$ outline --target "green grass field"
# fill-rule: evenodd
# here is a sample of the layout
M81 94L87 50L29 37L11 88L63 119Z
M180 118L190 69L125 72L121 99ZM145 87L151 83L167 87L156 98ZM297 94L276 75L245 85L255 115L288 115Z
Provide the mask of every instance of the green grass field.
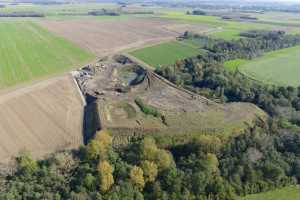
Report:
M299 186L295 186L293 187L287 187L282 189L278 189L273 191L268 192L259 194L249 195L238 200L299 200L300 198L300 188Z
M300 14L298 13L280 12L271 11L267 12L264 12L264 14L252 14L256 17L261 21L273 23L282 23L286 25L293 26L298 25L299 27L300 23Z
M289 48L275 51L268 53L263 56L253 60L246 62L238 69L243 73L250 77L263 82L266 83L286 86L290 85L291 86L296 86L296 87L300 85L300 80L299 76L300 72L300 56L299 58L300 50L300 45L295 47Z
M107 8L105 9L117 8L117 4L109 3L102 3L76 4L77 3L71 4L55 4L46 6L44 5L32 4L24 3L20 3L16 5L7 5L3 8L0 8L0 12L2 13L21 12L39 12L44 14L47 16L64 15L72 13L75 14L83 14L93 10L98 9Z
M87 15L88 12L96 10L107 9L118 9L119 5L115 3L107 3L101 2L103 3L74 3L70 4L68 3L64 4L42 5L26 3L19 3L16 5L7 5L3 8L0 8L0 13L24 12L35 12L44 14L46 17L41 19L65 20L74 19L90 19L113 20L118 20L127 19L133 16L133 15L122 14L121 16L93 16ZM135 8L133 5L126 9L130 11L135 11L135 9L139 11L149 11L142 7ZM145 15L139 14L138 16L141 17Z
M191 44L183 43L185 42L171 41L173 42L168 42L148 47L140 49L130 52L130 54L141 60L146 63L152 66L157 67L160 65L168 65L173 64L177 61L175 60L183 59L189 57L195 56L204 52Z
M26 21L7 21L5 22L0 22L0 36L2 41L0 44L0 89L15 85L20 82L28 81L38 77L46 76L50 74L58 73L87 62L93 59L93 55L83 50L78 46L71 43L60 37L56 36L32 22Z
M232 72L236 71L237 68L238 70L238 67L246 63L248 61L246 60L240 59L236 59L234 60L226 61L224 64L225 69L227 69L227 70Z

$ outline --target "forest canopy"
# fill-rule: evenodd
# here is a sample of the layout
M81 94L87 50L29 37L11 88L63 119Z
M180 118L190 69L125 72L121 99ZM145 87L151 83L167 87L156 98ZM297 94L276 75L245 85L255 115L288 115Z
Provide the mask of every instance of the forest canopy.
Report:
M33 160L27 153L17 158L17 168L15 172L1 180L0 199L7 199L173 199L199 199L204 200L213 199L226 200L235 199L239 196L271 190L280 187L297 184L300 180L300 159L299 154L300 136L297 130L282 128L279 121L272 120L265 124L258 123L241 134L224 142L212 135L201 135L194 138L185 144L172 145L167 148L161 147L159 139L150 137L133 139L128 145L118 149L112 145L112 138L107 131L98 132L95 138L77 152L57 154L47 160L37 161Z

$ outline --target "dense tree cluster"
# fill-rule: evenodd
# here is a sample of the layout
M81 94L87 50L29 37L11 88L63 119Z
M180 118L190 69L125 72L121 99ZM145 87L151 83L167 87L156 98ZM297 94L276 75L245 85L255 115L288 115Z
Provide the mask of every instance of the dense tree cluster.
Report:
M18 158L16 171L10 176L1 178L0 199L83 199L129 199L170 199L229 200L234 199L239 195L243 195L265 191L275 188L299 183L300 179L300 134L293 129L282 129L278 121L271 121L268 123L257 125L239 136L230 139L226 142L222 142L217 136L209 135L199 135L186 144L172 145L166 149L159 147L156 140L149 137L132 140L128 146L120 148L112 148L112 137L105 131L100 131L92 141L86 146L81 148L79 152L73 154L59 154L47 160L37 162L25 154Z
M300 37L286 35L282 32L267 31L251 31L242 34L247 35L251 38L246 38L230 41L221 41L215 42L210 48L208 44L206 48L209 52L207 54L183 60L177 61L175 65L162 67L156 70L156 72L176 84L213 99L219 99L225 102L250 102L255 104L266 111L272 116L277 116L284 117L294 124L300 125L300 87L280 87L269 85L264 85L245 77L244 75L238 72L228 72L223 65L224 61L237 58L252 58L257 56L264 52L295 45L300 42Z
M189 15L206 15L206 12L201 10L192 10L194 11L189 12L191 11L187 11L186 14Z
M220 41L211 48L208 48L208 50L214 53L221 55L226 60L238 58L251 59L255 57L260 56L262 53L279 49L286 48L300 44L300 35L287 35L282 31L275 31L253 30L249 31L243 32L239 35L244 36L241 38L236 40L226 41L227 40Z
M88 12L88 15L97 16L119 16L120 14L118 11L114 10L104 9L100 9L102 10L96 10Z
M10 13L0 13L0 17L44 17L46 16L42 13L32 12L12 12Z

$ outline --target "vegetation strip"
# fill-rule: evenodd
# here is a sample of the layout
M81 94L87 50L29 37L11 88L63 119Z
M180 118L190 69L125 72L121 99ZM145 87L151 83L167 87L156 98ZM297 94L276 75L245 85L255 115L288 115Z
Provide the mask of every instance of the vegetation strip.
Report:
M136 97L135 102L138 105L142 112L146 114L147 115L153 115L155 117L162 117L162 115L158 110L158 109L150 105L145 104L142 100L143 99L137 98Z

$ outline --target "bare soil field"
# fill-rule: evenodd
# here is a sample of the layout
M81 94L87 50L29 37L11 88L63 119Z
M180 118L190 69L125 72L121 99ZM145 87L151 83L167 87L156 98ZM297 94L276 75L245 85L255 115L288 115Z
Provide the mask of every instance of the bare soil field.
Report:
M12 157L16 156L23 151L29 151L36 159L46 155L60 150L78 147L83 142L82 129L82 125L84 102L81 98L76 84L69 74L51 79L1 95L0 100L0 155L1 163L6 163L10 161Z
M131 19L118 20L86 20L65 20L61 21L49 20L44 20L39 22L42 26L55 33L75 43L99 56L110 54L130 48L133 48L145 45L151 43L156 43L161 41L173 39L181 33L187 30L199 33L205 33L212 29L206 26L189 24L172 20L156 18L129 18Z

